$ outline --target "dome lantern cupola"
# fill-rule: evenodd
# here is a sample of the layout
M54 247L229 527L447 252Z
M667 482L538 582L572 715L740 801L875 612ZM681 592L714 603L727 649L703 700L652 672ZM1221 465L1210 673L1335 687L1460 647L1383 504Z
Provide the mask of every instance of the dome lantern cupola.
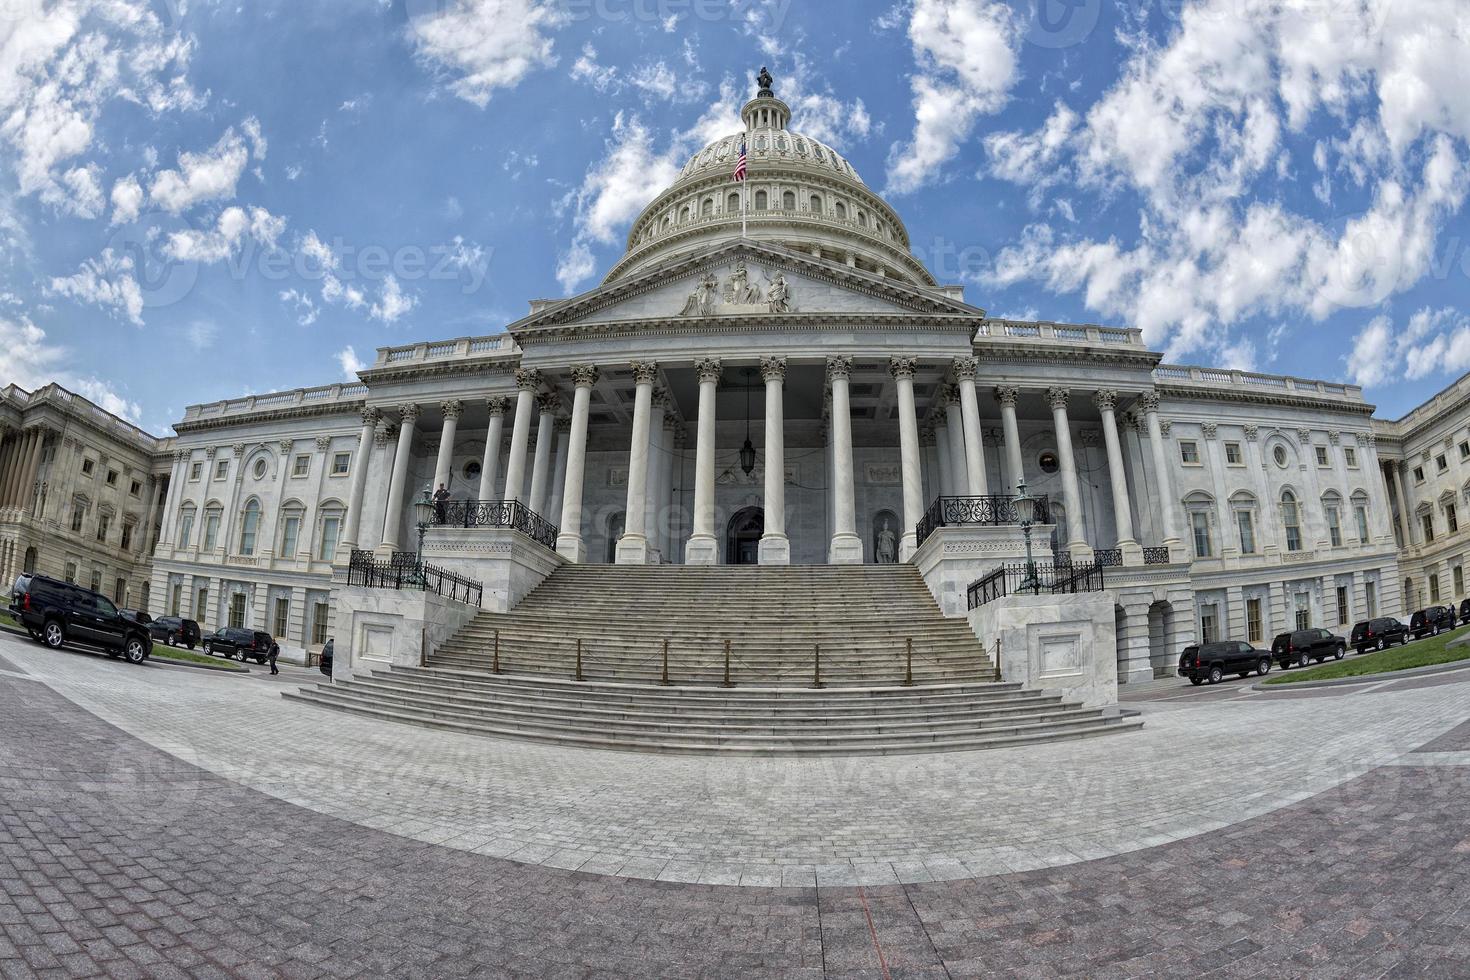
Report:
M763 67L758 77L759 90L756 97L745 105L741 113L747 132L761 129L786 131L791 115L791 111L788 105L774 96L772 85L773 80L767 69Z

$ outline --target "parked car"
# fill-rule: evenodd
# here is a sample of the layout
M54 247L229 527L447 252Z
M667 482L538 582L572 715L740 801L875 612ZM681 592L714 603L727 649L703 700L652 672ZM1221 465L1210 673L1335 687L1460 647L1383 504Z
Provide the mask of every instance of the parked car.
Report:
M1331 657L1342 660L1346 652L1346 640L1324 629L1316 628L1282 633L1275 637L1272 647L1272 656L1283 669L1295 666L1308 667L1314 662L1321 662Z
M1470 597L1460 602L1459 611L1459 621L1462 623L1470 623Z
M1448 607L1436 605L1424 608L1412 614L1409 630L1415 639L1431 635L1435 635L1445 630L1453 629L1455 620L1454 611Z
M1380 617L1355 624L1350 637L1350 643L1357 653L1363 653L1370 649L1382 650L1396 643L1401 645L1407 643L1409 638L1409 628L1399 620L1391 617Z
M258 664L266 664L272 648L276 646L273 637L268 632L231 627L225 627L203 638L204 650L212 654L218 654L243 661L253 659Z
M144 611L129 609L123 609L118 613L123 617L146 627L152 622L152 617Z
M1187 647L1181 654L1178 669L1179 676L1189 678L1194 685L1199 685L1207 681L1212 684L1217 683L1227 674L1235 674L1243 678L1253 671L1264 676L1271 668L1271 658L1267 652L1255 649L1251 644L1239 641L1220 641Z
M129 663L141 664L150 656L153 644L146 627L124 616L109 599L99 593L62 581L35 574L21 575L12 586L9 610L11 616L25 628L32 638L53 649L58 649L70 642L99 646L112 657L123 656Z
M330 679L332 677L334 661L334 645L330 640L321 651L319 668L321 673Z
M149 631L154 640L162 640L170 646L182 645L193 651L203 637L198 622L176 616L164 616L153 620L149 625Z

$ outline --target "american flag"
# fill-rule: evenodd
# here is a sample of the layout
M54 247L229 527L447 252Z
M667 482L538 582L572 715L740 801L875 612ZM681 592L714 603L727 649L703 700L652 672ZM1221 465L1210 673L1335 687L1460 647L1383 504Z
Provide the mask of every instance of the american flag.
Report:
M733 175L733 179L738 182L746 180L747 172L747 152L746 143L742 140L740 147L738 159Z

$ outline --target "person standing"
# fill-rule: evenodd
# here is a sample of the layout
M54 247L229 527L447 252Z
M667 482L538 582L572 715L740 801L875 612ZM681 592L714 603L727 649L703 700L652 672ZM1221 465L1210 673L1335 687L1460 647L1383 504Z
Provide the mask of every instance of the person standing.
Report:
M332 678L334 658L334 639L329 637L321 652L319 671L330 680Z
M447 505L450 500L450 494L445 484L441 483L433 496L435 507L437 522L441 525L446 524Z
M279 645L273 641L271 644L268 655L268 661L270 668L270 674L273 676L280 674L277 665L277 660L279 653Z

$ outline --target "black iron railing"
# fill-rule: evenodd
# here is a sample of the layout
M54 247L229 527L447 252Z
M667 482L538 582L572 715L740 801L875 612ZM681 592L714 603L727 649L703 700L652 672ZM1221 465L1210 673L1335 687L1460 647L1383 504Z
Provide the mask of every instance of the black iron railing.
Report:
M940 527L961 525L998 526L1019 524L1014 495L991 495L987 496L967 496L939 497L931 504L916 528L917 543L922 544L933 531ZM1034 524L1050 524L1047 497L1037 495Z
M1145 547L1143 550L1143 559L1145 565L1168 564L1171 562L1170 550L1166 547Z
M1028 571L1027 562L1004 564L970 585L967 592L969 609L973 609L999 598L1014 594L1068 594L1103 590L1104 586L1103 566L1095 564L1071 564L1033 563Z
M1120 567L1124 564L1122 548L1096 549L1094 553L1094 560L1097 565L1105 567Z
M521 532L548 548L555 550L559 529L518 500L505 501L453 500L437 504L430 526L455 527L505 527Z
M387 561L376 561L370 551L352 551L348 571L348 585L353 587L424 591L480 608L484 597L482 584L447 570L428 565L419 565L412 553L396 553Z

